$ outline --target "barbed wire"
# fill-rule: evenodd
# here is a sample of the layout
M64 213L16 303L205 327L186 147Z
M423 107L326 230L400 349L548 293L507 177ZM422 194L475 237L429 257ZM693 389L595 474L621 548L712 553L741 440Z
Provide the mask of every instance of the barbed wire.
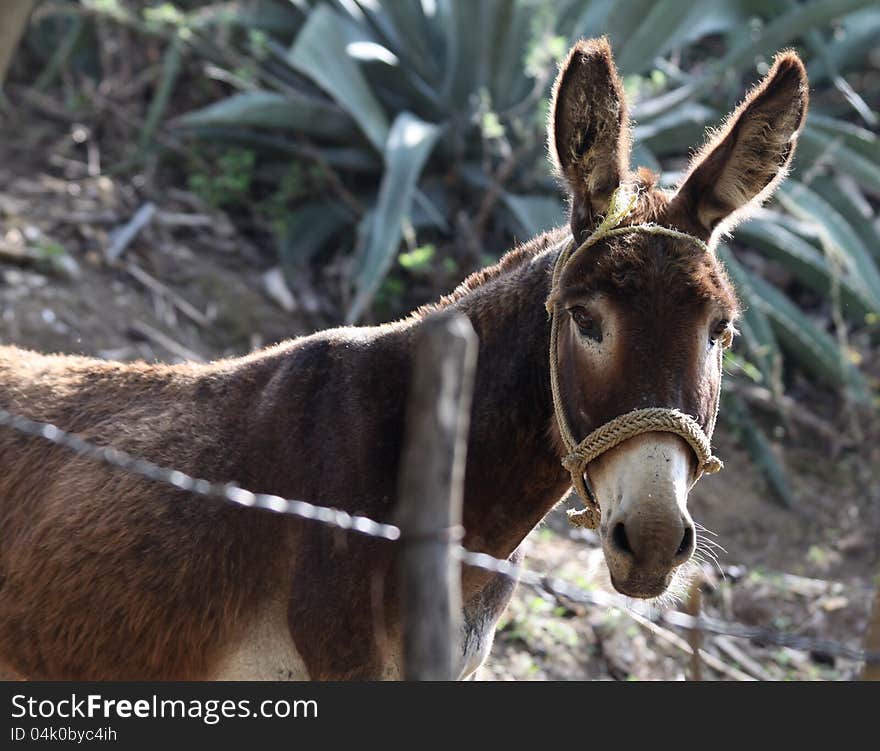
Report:
M402 534L399 527L310 502L249 491L232 482L221 483L193 477L179 470L164 467L110 446L100 446L49 423L37 421L0 408L0 426L10 428L22 434L42 439L82 456L194 495L222 500L238 506L262 509L387 541L399 541ZM870 652L835 641L726 621L703 615L695 616L672 610L665 610L651 616L640 615L655 623L747 640L757 644L780 646L806 652L872 663L880 661L880 652ZM629 609L618 597L602 591L587 591L553 575L536 572L514 563L456 545L452 551L462 564L507 577L537 591L560 597L580 605L614 609L628 614Z
M51 424L32 420L0 408L0 426L10 427L21 433L43 439L81 455L160 483L170 485L179 490L205 497L218 498L240 506L258 508L317 522L337 528L391 541L399 540L401 531L397 526L378 522L366 517L353 515L335 508L320 506L301 500L286 499L275 495L250 492L233 482L219 483L193 477L181 471L164 467L110 446L99 446Z
M859 647L853 647L831 640L727 621L704 615L695 616L675 610L665 610L655 614L638 614L656 624L663 623L685 629L712 633L747 640L759 645L775 645L811 653L873 663L880 662L880 652L867 652ZM614 595L600 591L589 591L554 576L539 573L481 553L475 553L462 548L458 555L463 563L510 577L539 592L545 592L577 604L605 608L609 607L629 614L629 608Z

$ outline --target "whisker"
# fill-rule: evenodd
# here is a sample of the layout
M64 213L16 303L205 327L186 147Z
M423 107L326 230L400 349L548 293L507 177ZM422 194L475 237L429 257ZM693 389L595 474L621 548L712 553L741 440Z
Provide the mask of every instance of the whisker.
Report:
M716 541L708 538L703 537L702 535L696 536L708 546L726 551L725 547Z
M701 555L707 556L711 560L710 567L714 566L718 571L721 576L722 580L726 580L726 575L716 556L708 550L702 550ZM704 557L702 562L707 563Z
M724 553L728 552L725 547L713 540L707 538L703 536L698 532L696 535L697 548L702 544L708 548L718 550Z
M712 557L713 559L718 560L721 556L727 552L722 550L723 551L716 550L698 545L697 548L701 552Z
M719 551L716 550L707 546L702 545L700 540L698 541L696 546L695 551L713 558L717 558Z

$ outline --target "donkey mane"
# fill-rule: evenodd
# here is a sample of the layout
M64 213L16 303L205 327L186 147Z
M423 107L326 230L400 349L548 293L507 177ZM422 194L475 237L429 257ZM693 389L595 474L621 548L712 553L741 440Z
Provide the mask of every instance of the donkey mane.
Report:
M508 251L493 265L476 270L463 279L453 291L443 296L439 300L419 306L410 316L421 318L434 312L451 307L470 294L484 287L495 280L522 266L564 239L567 227L556 227Z

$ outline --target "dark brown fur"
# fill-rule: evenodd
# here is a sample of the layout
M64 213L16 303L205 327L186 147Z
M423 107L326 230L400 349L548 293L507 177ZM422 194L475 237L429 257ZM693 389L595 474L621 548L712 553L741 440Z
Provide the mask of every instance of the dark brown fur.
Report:
M0 348L0 406L203 478L238 481L248 489L308 500L386 521L393 515L413 333L435 307L455 307L470 317L480 339L464 501L465 546L507 558L564 493L570 481L560 465L548 379L549 322L544 308L553 261L568 233L560 228L510 252L498 265L469 277L453 294L397 323L372 328L328 330L238 359L203 365L120 364ZM68 452L0 428L0 666L30 679L192 679L210 677L225 648L245 637L253 618L270 598L287 598L290 631L313 679L378 678L400 635L392 545L272 514L196 498L74 456ZM705 422L717 388L693 365L708 315L735 313L735 299L717 259L686 242L636 234L598 245L565 273L564 296L582 290L603 293L622 313L627 332L613 378L602 384L577 365L577 353L562 351L564 391L581 435L609 417L645 403L680 407ZM606 42L581 43L572 53L553 91L576 103L598 98L597 125L575 106L556 104L550 142L573 196L572 228L577 235L591 229L617 181L641 184L640 200L630 221L655 221L710 237L690 197L671 198L655 188L649 174L628 175L628 122ZM482 604L497 612L511 595L508 584L470 570L463 579L466 610ZM584 93L585 81L603 89Z

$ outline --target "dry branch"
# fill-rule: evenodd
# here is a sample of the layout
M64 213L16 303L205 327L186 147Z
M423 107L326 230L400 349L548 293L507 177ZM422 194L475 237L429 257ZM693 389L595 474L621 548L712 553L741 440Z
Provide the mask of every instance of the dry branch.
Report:
M731 639L720 635L715 637L714 642L717 647L729 657L735 661L746 671L757 679L763 681L772 681L777 680L765 670L758 663L739 648Z
M112 261L117 260L142 229L150 223L156 212L156 207L154 203L148 202L141 206L127 223L114 232L111 243L105 252L105 260Z
M633 611L626 611L627 615L656 636L686 653L691 656L693 652L691 645L681 637ZM711 653L701 649L700 656L707 666L724 675L738 681L755 681L753 677L727 664Z
M126 269L129 274L151 291L165 298L184 315L198 325L205 327L209 326L211 322L209 317L163 283L153 277L133 262L126 265Z
M138 320L133 320L129 327L132 332L144 339L158 345L175 356L185 361L189 361L204 362L204 358L162 332L147 324Z

